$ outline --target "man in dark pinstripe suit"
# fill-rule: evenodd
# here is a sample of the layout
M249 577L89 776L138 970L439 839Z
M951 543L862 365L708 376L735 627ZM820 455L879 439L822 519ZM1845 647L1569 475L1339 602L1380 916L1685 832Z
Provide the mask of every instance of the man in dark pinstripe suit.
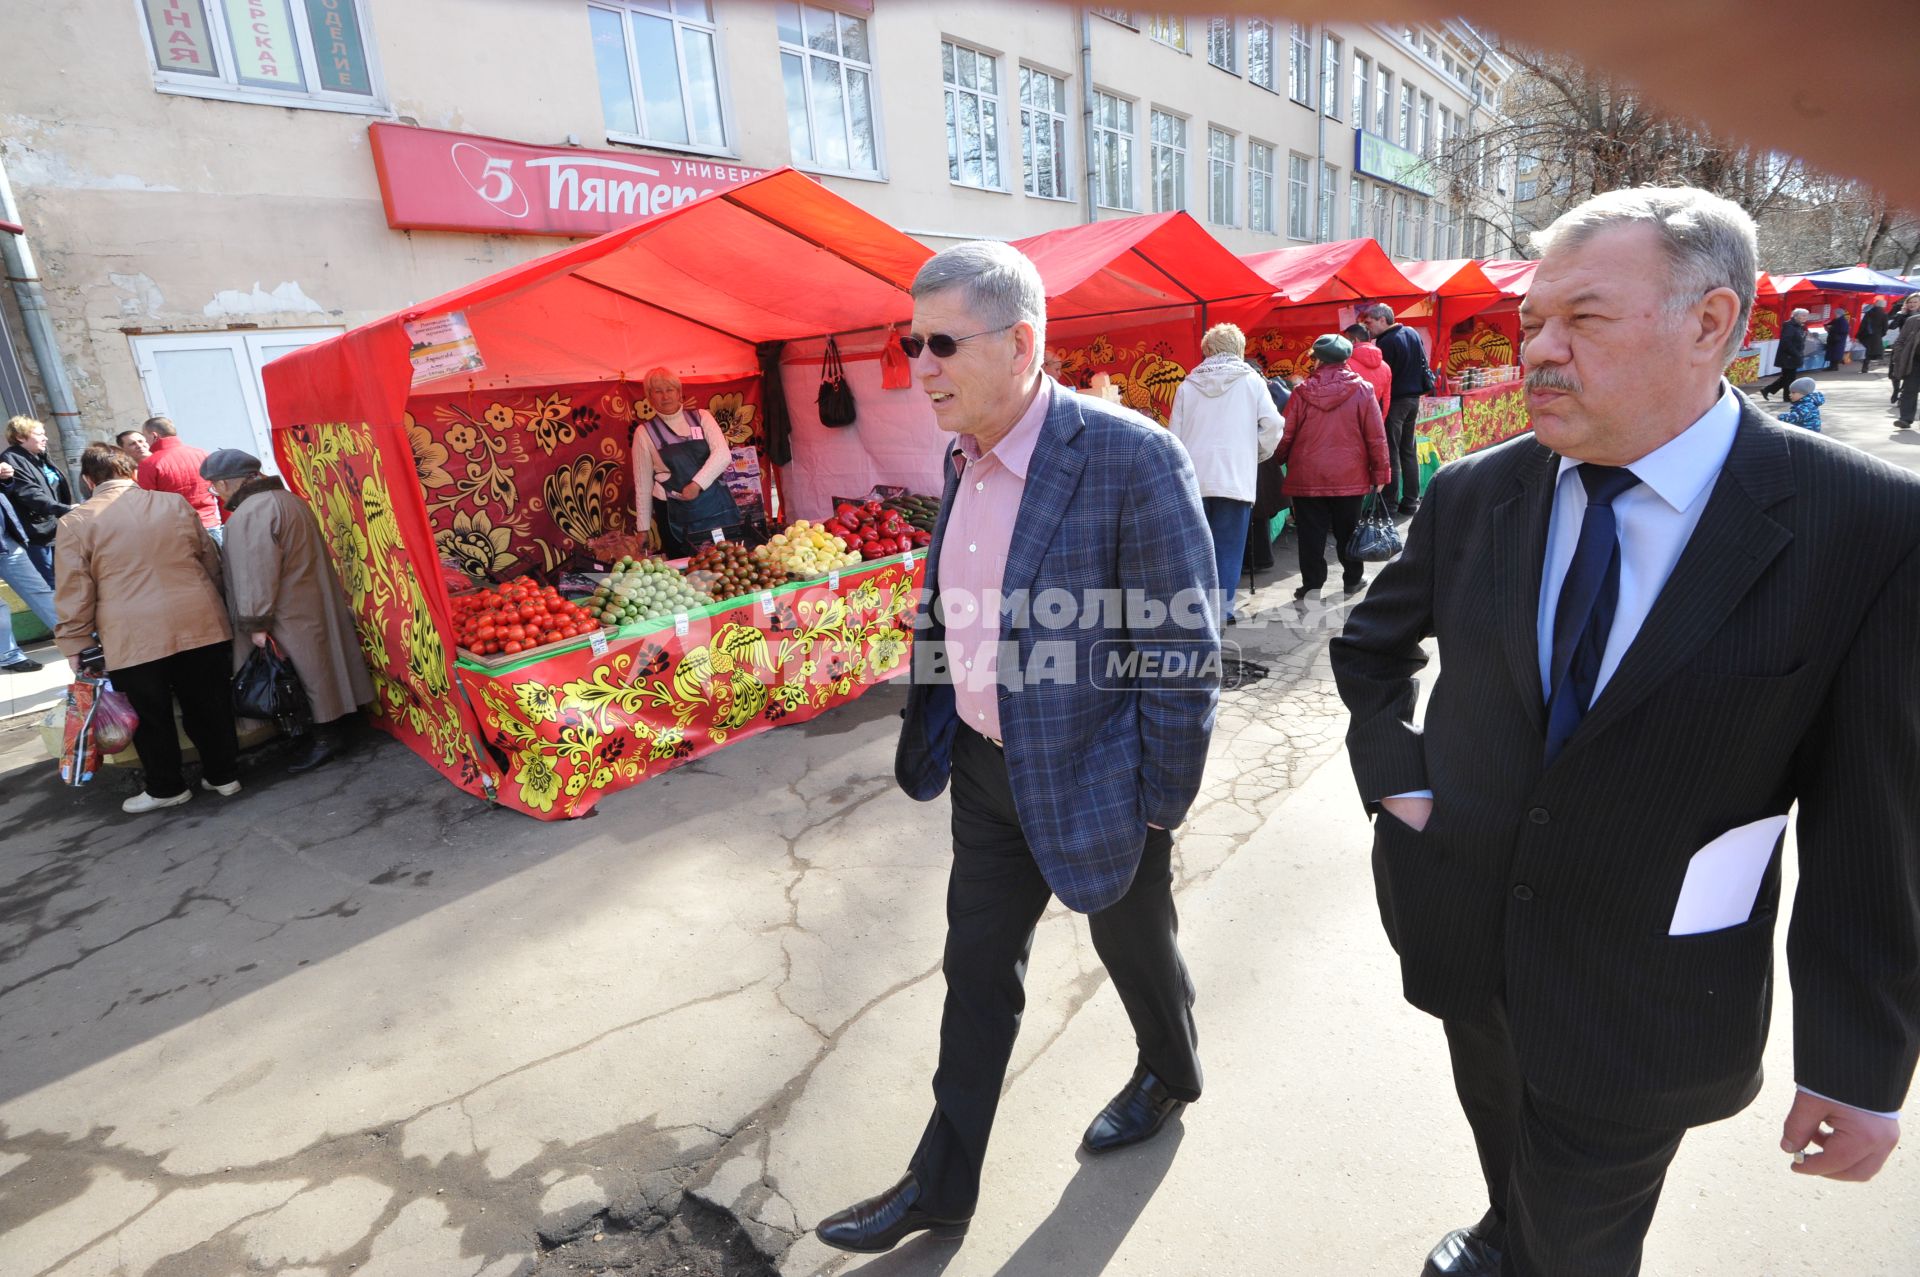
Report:
M1797 802L1800 876L1788 938L1797 1090L1780 1141L1799 1174L1867 1180L1892 1152L1920 1044L1920 582L1920 480L1820 436L1778 427L1725 384L1720 371L1745 332L1755 276L1753 223L1734 205L1696 190L1647 190L1601 195L1558 221L1522 314L1533 434L1446 467L1429 489L1401 558L1387 568L1332 648L1334 671L1352 716L1348 751L1375 826L1376 894L1409 1002L1444 1019L1459 1097L1473 1129L1491 1204L1484 1219L1441 1240L1424 1271L1534 1277L1617 1277L1635 1273L1667 1168L1687 1128L1733 1115L1756 1097L1770 1008L1781 833ZM1422 727L1413 724L1422 641L1437 637L1441 670ZM1822 1271L1846 1271L1845 1256L1822 1254Z

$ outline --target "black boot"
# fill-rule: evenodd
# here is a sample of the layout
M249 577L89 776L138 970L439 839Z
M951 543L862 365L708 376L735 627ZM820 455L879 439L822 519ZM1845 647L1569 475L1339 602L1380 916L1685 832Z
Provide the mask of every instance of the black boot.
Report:
M337 725L329 723L317 726L304 738L306 747L302 755L287 766L289 773L298 774L312 770L324 764L343 752L345 745L344 736Z

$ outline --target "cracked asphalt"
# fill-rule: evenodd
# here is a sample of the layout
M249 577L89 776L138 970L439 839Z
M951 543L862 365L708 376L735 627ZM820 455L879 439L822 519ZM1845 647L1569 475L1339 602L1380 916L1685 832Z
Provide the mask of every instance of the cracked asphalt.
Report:
M1290 540L1280 545L1282 572L1254 596L1261 622L1233 634L1273 676L1225 696L1202 797L1175 846L1184 946L1196 980L1208 1095L1152 1143L1099 1160L1078 1152L1078 1134L1133 1063L1125 1018L1078 918L1057 907L1042 921L1029 971L1029 999L972 1233L959 1247L920 1240L876 1259L829 1252L806 1235L818 1218L895 1180L927 1117L939 1007L948 806L908 801L890 779L901 688L891 686L813 722L772 731L609 799L586 821L547 825L473 801L383 736L323 772L288 778L270 751L246 759L242 794L138 819L118 813L131 776L65 791L17 726L0 741L0 1277L323 1277L501 1277L590 1269L595 1236L654 1229L717 1246L721 1211L788 1277L1411 1274L1437 1235L1481 1213L1476 1169L1437 1024L1404 1005L1368 881L1368 837L1339 748L1344 721L1324 659L1340 611L1293 603ZM1791 1176L1774 1146L1792 1086L1783 980L1766 1090L1749 1111L1688 1137L1649 1242L1648 1274L1901 1274L1920 1272L1920 1168L1905 1148L1873 1186L1828 1185ZM1830 431L1920 469L1920 449L1887 432L1884 378L1828 373Z

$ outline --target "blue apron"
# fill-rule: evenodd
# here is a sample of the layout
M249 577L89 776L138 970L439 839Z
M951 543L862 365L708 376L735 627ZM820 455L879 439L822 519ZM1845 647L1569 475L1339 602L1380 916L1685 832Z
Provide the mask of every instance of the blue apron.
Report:
M707 538L713 529L733 527L741 522L740 514L722 475L691 501L672 499L654 504L664 510L668 529L690 549L697 548L697 540ZM686 407L683 414L695 433L691 439L675 435L658 417L650 418L643 427L656 454L669 473L662 486L669 494L680 490L692 481L711 456L698 409Z

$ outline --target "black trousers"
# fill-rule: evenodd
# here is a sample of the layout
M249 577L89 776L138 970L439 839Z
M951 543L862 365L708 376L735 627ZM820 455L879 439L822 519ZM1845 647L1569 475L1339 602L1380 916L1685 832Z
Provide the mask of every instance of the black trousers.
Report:
M1420 495L1420 484L1415 421L1418 413L1421 395L1404 395L1390 398L1385 425L1392 475L1384 496L1391 502L1397 489L1400 503L1417 502Z
M1336 497L1292 497L1297 533L1299 564L1303 585L1309 589L1319 589L1325 584L1328 573L1325 555L1326 537L1331 530L1336 555L1343 568L1343 585L1349 589L1357 587L1364 578L1365 562L1348 557L1348 547L1358 522L1364 497L1356 495Z
M1024 1007L1023 982L1035 928L1052 895L1021 832L1002 750L964 726L955 733L952 783L954 862L949 882L944 973L947 986L934 1091L935 1109L911 1162L929 1211L946 1218L968 1218L975 1207L988 1140ZM1177 919L1171 889L1171 832L1149 829L1139 870L1129 891L1118 902L1088 918L1096 951L1113 981L1135 1031L1138 1059L1176 1095L1190 1101L1200 1098L1202 1076L1191 1009L1196 992L1177 946Z
M133 742L145 774L145 792L156 798L173 797L187 789L173 708L176 697L181 705L181 723L200 756L204 780L217 786L236 780L238 747L231 700L232 646L227 641L174 653L168 657L109 671L113 687L127 695L140 719Z
M1790 369L1780 369L1777 378L1761 390L1763 395L1770 395L1776 393L1783 393L1793 381L1802 375L1797 367Z
M1901 381L1897 399L1896 422L1901 425L1910 426L1915 422L1917 412L1920 412L1920 367L1916 367L1906 378Z
M1483 1231L1503 1252L1502 1277L1632 1277L1640 1272L1642 1248L1670 1165L1686 1130L1633 1128L1575 1112L1548 1101L1520 1078L1503 1001L1496 1000L1477 1019L1444 1021L1457 1093L1472 1128L1491 1206Z

